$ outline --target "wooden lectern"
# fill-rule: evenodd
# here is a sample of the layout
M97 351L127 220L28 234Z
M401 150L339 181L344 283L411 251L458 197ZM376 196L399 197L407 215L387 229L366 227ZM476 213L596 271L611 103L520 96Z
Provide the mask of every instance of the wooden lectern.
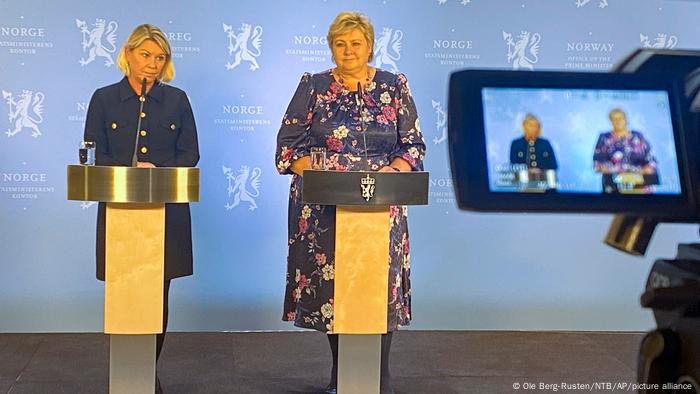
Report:
M390 205L428 205L428 172L378 172L305 170L303 176L303 202L309 204L336 205L334 310L333 333L339 334L338 381L338 393L343 394L360 394L379 393L380 384L381 334L387 333L388 296L388 271L390 220L389 209Z
M110 364L109 393L153 393L155 389L155 335L163 332L163 307L165 220L165 203L186 203L199 201L199 168L147 168L104 166L69 165L67 169L67 200L106 202L105 281L104 333L110 334Z

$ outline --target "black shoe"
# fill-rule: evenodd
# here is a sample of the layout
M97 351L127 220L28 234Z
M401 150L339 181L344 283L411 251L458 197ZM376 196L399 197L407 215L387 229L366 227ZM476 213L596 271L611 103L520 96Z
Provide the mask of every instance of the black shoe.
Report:
M337 394L337 388L335 385L329 384L326 388L324 392L326 394Z

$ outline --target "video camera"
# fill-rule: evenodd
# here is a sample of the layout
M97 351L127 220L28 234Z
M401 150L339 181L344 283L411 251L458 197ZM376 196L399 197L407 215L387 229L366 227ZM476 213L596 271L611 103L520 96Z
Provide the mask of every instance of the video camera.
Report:
M657 223L665 222L700 223L700 72L700 51L638 49L618 63L610 73L468 70L452 73L449 86L448 128L450 163L459 209L489 212L555 212L611 213L615 215L605 240L606 244L631 254L644 255ZM686 392L700 392L700 273L700 244L680 245L675 260L657 260L652 268L641 305L653 309L658 328L645 336L640 349L638 375L640 383L656 383L662 393L662 383L676 384Z

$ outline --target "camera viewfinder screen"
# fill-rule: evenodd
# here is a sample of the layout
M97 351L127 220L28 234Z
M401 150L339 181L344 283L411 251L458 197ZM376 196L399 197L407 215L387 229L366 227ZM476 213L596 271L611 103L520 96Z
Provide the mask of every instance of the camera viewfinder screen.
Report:
M668 93L663 90L621 90L530 88L488 88L482 88L482 96L488 167L489 187L492 192L553 193L657 194L680 195L681 190L676 149Z

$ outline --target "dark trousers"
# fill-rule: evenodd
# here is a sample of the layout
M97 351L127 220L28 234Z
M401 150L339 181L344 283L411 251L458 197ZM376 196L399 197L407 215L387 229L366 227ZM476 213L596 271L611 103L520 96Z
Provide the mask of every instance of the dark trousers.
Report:
M156 335L156 362L161 354L165 337L165 334L167 330L168 318L168 305L169 291L171 280L165 280L164 284L163 307L163 332Z

